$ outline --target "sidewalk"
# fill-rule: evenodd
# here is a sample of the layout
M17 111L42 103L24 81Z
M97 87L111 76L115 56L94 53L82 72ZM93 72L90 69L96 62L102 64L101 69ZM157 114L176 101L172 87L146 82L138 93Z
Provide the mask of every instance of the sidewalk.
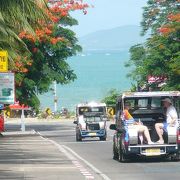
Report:
M8 133L4 133L4 136L0 137L0 179L15 179L19 180L23 179L40 180L69 180L76 179L78 180L85 179L83 175L79 171L77 168L68 157L49 141L34 133L26 132L27 137L20 133L14 132Z
M26 123L30 123L43 122L61 122L66 121L64 122L68 121L72 121L75 119L71 118L62 118L56 119L48 118L44 119L34 118L24 118L24 122ZM21 118L6 118L5 121L6 124L17 123L21 123Z

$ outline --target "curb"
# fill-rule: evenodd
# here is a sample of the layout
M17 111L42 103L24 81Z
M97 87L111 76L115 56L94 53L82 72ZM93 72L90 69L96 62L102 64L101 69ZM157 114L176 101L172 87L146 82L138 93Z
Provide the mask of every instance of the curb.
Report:
M12 136L14 137L17 136L15 137L19 136L17 137L24 136L22 137L27 136L39 136L39 134L34 130L30 130L32 131L23 131L25 132L21 131L18 131L4 132L1 133L0 137L11 137Z
M53 122L51 123L56 122L70 122L74 120L75 119L41 119L33 118L35 119L31 118L26 118L25 117L24 122L28 124L29 123L49 123ZM19 123L20 124L21 123L21 119L19 118L15 119L6 119L5 124L10 124Z

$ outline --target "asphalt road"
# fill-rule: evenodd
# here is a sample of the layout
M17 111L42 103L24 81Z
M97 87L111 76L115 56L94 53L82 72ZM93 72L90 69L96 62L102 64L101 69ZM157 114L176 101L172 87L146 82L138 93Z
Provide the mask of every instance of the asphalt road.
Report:
M53 142L57 146L63 149L65 154L71 158L70 156L76 157L82 166L80 167L86 167L87 171L94 175L95 179L117 180L121 179L130 180L139 180L143 179L150 180L170 180L168 179L179 180L180 178L180 162L173 162L169 160L157 159L137 159L131 162L125 163L121 163L112 159L112 139L113 131L108 130L108 136L107 141L100 141L95 138L83 140L82 142L75 142L75 125L69 120L65 121L57 122L52 122L44 123L44 122L29 124L25 127L28 131L33 129L38 132L39 132L42 137L47 138ZM7 130L13 130L19 128L19 125L12 124L7 126ZM76 177L71 178L76 180Z

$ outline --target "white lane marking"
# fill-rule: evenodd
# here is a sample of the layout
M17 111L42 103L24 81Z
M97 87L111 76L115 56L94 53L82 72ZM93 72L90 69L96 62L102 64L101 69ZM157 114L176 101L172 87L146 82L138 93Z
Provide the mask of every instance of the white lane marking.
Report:
M27 161L49 161L47 162L54 161L62 161L62 159L56 159L58 158L54 159L44 159L46 158L42 159L39 158L35 159L26 159L21 158L17 159L0 159L0 162L4 162L5 161L9 162L14 161L24 161L22 162Z
M74 132L75 134L75 129L70 129L68 130L57 130L50 132L52 131L41 131L41 135L44 134L54 134L59 133L70 132Z
M86 176L86 179L94 179L94 177L92 176Z
M60 143L65 145L66 144L82 144L80 143L85 144L94 144L99 143L97 144L102 143L112 143L112 141L110 140L106 140L108 141L90 141L76 142L75 141L63 142L63 141Z
M40 136L41 140L42 139L46 141L48 140L44 138L43 138L41 133L38 131L35 132Z
M64 153L72 162L75 166L76 167L80 170L81 174L85 176L86 179L94 179L94 176L85 169L77 159L76 157L75 157L69 152L61 146L61 145L54 141L50 139L42 137L42 135L40 135L41 138L46 140L47 141L51 142L53 144L58 148L60 152ZM84 171L88 173L88 175L84 174L83 173L81 170L82 169L86 170Z
M13 145L35 145L35 143L29 143L23 142L25 143L21 142L23 143L2 143L0 144L4 146ZM44 143L40 142L42 143L38 143L38 145L47 145L49 143L43 142Z
M12 167L9 169L13 170L11 169L16 170L17 170L21 168L24 169L45 169L43 168L48 169L74 169L77 167L67 166L29 166L29 165L26 167ZM7 169L8 171L8 168Z
M16 140L9 139L3 142L6 143L7 143L16 142L14 141L19 142L42 142L41 138L40 140L35 140L31 139L33 140L22 139L20 140L16 139ZM44 139L44 141L45 141L45 140ZM7 141L8 142L6 142L6 141ZM1 141L1 143L2 143L2 142Z
M98 174L105 180L110 180L110 178L104 174L98 169L86 160L80 156L70 148L64 145L62 145L62 147L69 151L76 157L82 161L94 171Z
M91 174L87 173L81 173L85 176L91 176Z

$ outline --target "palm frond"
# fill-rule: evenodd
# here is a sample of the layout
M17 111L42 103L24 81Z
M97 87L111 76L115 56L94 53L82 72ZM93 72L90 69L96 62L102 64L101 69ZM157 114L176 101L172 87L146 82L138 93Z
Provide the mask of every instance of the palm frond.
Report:
M38 27L39 25L39 20L44 20L44 21L48 20L48 18L45 12L47 6L44 0L0 0L0 50L6 50L8 51L10 64L14 64L13 63L14 58L18 55L23 56L24 53L30 53L27 48L26 44L18 37L19 32L23 30L27 31L31 33L34 33L34 29Z
M44 9L48 7L46 5L44 1L45 0L39 0L38 3L37 2L36 0L1 0L0 3L0 11L1 15L4 19L4 22L13 26L15 30L21 31L23 28L23 30L27 30L34 31L32 30L39 25L38 20L43 19L47 19ZM40 5L39 5L36 4L40 4L41 4L41 8Z

